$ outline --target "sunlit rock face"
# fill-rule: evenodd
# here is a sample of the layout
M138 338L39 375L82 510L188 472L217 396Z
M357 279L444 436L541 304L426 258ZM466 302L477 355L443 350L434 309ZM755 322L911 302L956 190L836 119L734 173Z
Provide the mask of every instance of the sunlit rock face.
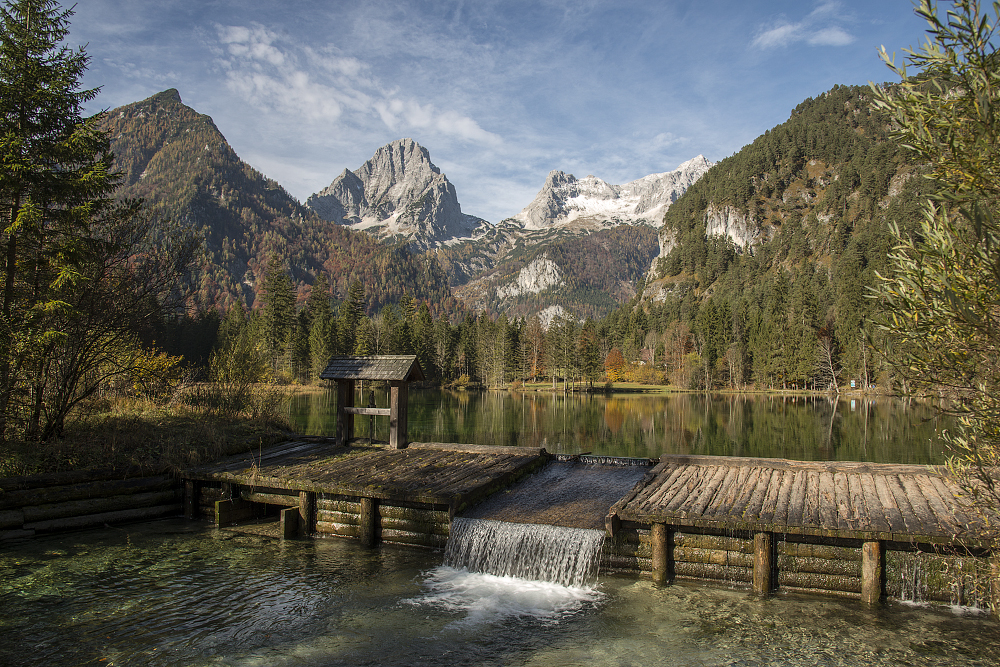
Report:
M471 237L484 230L488 223L482 219L462 213L454 187L430 160L428 150L411 139L400 139L378 149L372 158L354 171L344 170L329 186L308 198L306 204L326 220L366 231L380 238L402 237L423 248L437 247L459 238Z

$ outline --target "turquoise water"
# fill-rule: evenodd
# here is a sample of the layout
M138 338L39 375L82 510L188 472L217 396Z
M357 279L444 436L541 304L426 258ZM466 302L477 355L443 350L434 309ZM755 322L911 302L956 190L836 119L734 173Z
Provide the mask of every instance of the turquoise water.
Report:
M217 530L201 523L174 519L42 538L0 546L0 665L537 665L864 665L994 665L1000 663L1000 631L998 624L968 610L895 604L872 611L857 602L797 595L757 601L743 591L683 584L656 589L648 581L601 576L595 589L582 590L442 569L442 553L387 545L367 551L351 540L330 539L287 541Z
M569 394L546 392L465 392L421 390L409 392L409 440L542 447L553 453L579 453L654 458L666 453L789 458L799 460L830 460L925 464L939 464L944 462L943 448L935 429L946 425L927 404L890 398L832 398L813 396L677 394ZM335 392L300 393L291 397L289 413L295 428L306 434L331 435L335 434ZM356 435L368 437L370 418L357 417ZM376 438L388 440L386 418L376 418ZM376 405L387 407L386 391L376 391ZM357 404L367 403L367 391L357 397Z

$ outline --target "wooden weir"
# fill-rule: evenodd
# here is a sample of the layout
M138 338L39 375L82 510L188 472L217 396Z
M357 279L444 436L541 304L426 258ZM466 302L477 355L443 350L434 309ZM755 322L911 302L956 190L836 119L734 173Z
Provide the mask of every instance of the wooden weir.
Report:
M778 590L802 590L851 597L873 604L890 597L904 597L903 583L886 584L889 571L897 575L922 554L950 559L942 569L962 575L958 584L944 582L944 594L961 603L972 595L968 577L977 576L975 604L1000 602L996 579L1000 562L978 536L979 520L963 507L958 489L941 469L928 466L793 461L777 459L665 455L632 489L622 488L620 499L608 509L602 569L651 575L657 584L690 577L749 587L763 596ZM211 517L220 525L246 520L261 512L280 510L282 536L322 533L355 538L370 546L383 541L443 548L453 517L553 460L543 449L410 442L408 449L344 446L327 439L302 440L184 472L186 515ZM982 580L987 588L992 601L983 601Z
M611 508L605 523L612 536L625 529L647 531L653 579L661 584L683 574L711 574L714 564L718 575L728 566L730 578L740 571L756 593L769 594L780 586L856 594L867 603L876 603L886 597L887 552L931 551L986 556L990 545L980 540L981 519L968 512L960 500L960 490L941 468L928 466L830 462L804 462L776 459L665 455L647 476Z

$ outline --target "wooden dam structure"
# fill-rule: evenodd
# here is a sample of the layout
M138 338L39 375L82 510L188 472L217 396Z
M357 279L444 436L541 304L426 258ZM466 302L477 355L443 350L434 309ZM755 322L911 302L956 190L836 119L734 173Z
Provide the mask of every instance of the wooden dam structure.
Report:
M977 538L978 519L964 509L957 488L939 468L915 466L666 455L607 510L602 569L649 576L659 583L688 579L712 580L767 595L777 591L808 591L850 597L874 604L890 597L906 597L906 583L891 585L887 573L906 569L915 558L936 559L923 575L929 598L987 605L1000 591L992 589L999 562ZM405 450L379 446L347 446L323 439L287 442L254 456L248 455L184 472L186 516L211 519L221 526L277 514L282 537L315 534L354 538L369 546L389 542L439 548L445 545L453 518L544 467L563 465L541 449L411 442ZM935 583L935 574L948 573L951 579Z
M658 460L616 461L649 466L639 482L621 487L617 501L607 501L607 489L596 504L575 492L563 508L548 508L518 522L606 529L601 569L653 577L658 585L681 579L713 580L768 595L776 591L807 591L851 597L873 605L889 597L937 599L1000 609L1000 559L980 537L983 524L962 504L960 490L941 467L727 457L665 455ZM406 406L407 382L424 378L415 357L335 357L321 377L337 381L338 413L336 438L297 439L253 455L240 456L183 472L185 514L192 518L209 518L221 526L269 515L276 516L282 537L323 534L354 538L371 547L383 541L438 548L446 545L452 521L500 490L508 489L546 466L562 465L543 449L408 442ZM390 417L389 442L383 445L353 440L355 415ZM390 385L390 408L354 406L356 380L382 380ZM578 462L602 463L602 457L572 457Z

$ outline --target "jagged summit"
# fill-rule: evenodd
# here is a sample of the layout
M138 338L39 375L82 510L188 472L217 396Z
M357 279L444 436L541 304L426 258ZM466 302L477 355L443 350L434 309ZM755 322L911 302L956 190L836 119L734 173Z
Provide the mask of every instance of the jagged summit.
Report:
M612 185L590 174L582 179L558 170L550 171L543 186L533 201L514 217L525 229L543 229L580 220L596 220L622 222L642 222L655 226L661 223L663 214L669 206L675 200L714 164L700 155L679 165L675 170L646 176L623 185Z
M370 160L354 171L345 170L326 188L308 198L306 204L325 220L365 230L381 238L406 237L415 245L425 248L440 246L456 239L469 237L488 223L482 219L462 213L454 187L431 161L427 149L407 137L390 143L378 149Z

